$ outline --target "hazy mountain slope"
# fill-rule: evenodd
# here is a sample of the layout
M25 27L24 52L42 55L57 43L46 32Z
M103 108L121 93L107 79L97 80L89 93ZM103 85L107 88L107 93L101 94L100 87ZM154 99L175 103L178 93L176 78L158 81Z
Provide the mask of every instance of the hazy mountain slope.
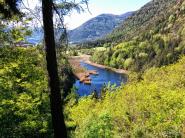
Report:
M115 28L122 22L127 18L133 14L133 12L129 12L121 15L105 14L102 14L96 17L91 19L85 23L83 24L79 27L71 31L69 31L69 38L70 42L81 42L90 40L94 40L98 38L102 37L108 34L109 33Z
M32 35L27 37L26 39L29 43L36 44L41 43L43 39L43 35L44 36L42 28L38 28L40 27L36 28L33 28L32 31Z

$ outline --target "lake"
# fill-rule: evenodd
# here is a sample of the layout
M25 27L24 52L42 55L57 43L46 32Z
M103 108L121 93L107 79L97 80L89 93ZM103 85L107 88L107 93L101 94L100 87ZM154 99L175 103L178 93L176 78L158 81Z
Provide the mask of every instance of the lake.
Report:
M120 86L122 83L126 83L127 81L127 76L122 74L117 73L112 71L97 67L87 64L83 62L80 62L81 66L86 68L88 70L95 70L100 74L98 75L90 75L91 81L91 85L87 85L83 83L80 83L79 79L78 81L77 79L74 85L77 89L77 93L81 96L85 96L90 95L95 89L99 94L103 86L108 84L109 82L112 85Z

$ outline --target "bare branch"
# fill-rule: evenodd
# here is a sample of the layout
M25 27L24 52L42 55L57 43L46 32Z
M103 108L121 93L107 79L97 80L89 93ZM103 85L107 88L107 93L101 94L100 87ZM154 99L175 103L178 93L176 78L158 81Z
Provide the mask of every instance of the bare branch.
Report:
M21 2L25 9L29 11L37 20L40 24L43 29L43 26L42 21L37 17L39 16L35 14L30 8L26 7L25 2L24 4L23 0L21 0Z

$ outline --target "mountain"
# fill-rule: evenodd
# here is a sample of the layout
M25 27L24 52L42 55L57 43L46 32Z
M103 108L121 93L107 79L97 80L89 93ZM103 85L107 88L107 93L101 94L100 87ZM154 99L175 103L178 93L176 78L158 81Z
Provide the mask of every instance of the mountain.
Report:
M133 12L127 12L127 13L120 15L106 14L102 14L96 17L91 19L83 24L79 27L73 30L69 31L69 38L70 42L76 43L81 42L92 40L103 37L109 33L114 29L120 25L123 21L133 14Z
M27 42L34 44L38 44L42 42L44 34L43 35L43 31L41 27L37 27L37 28L30 29L32 30L32 35L27 37L27 39L26 37Z
M133 15L128 18L118 27L111 33L103 39L92 42L85 44L90 47L97 46L103 46L107 47L112 46L105 51L96 51L92 57L92 60L97 63L102 64L113 67L137 71L144 71L149 68L154 67L159 67L167 65L176 62L181 56L185 54L185 24L184 26L185 18L185 0L153 0L143 6L140 10L136 11Z
M167 22L170 15L175 14L176 11L174 6L178 6L178 4L182 3L183 0L152 0L142 7L131 16L128 18L123 22L122 22L120 26L113 30L113 32L106 37L110 41L114 40L116 42L120 42L124 40L128 40L139 35L144 32L152 30L157 31L161 31L156 29L159 29L163 27L161 26L165 26L166 22Z

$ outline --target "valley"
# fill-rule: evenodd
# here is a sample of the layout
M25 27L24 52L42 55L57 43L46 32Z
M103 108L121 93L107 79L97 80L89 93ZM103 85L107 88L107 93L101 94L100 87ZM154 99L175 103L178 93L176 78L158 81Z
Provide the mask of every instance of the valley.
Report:
M77 138L185 138L185 0L148 0L118 1L110 0L105 2L101 1L90 1L86 0L74 1L42 0L35 3L37 6L32 10L33 1L28 4L29 0L27 2L18 0L13 1L1 0L0 5L0 87L0 138L7 138ZM74 25L82 22L82 18L88 19L78 27L72 30L68 30L67 18L70 24L75 20ZM84 13L84 11L89 12L90 9L95 12L91 14ZM37 25L38 21L41 25Z

